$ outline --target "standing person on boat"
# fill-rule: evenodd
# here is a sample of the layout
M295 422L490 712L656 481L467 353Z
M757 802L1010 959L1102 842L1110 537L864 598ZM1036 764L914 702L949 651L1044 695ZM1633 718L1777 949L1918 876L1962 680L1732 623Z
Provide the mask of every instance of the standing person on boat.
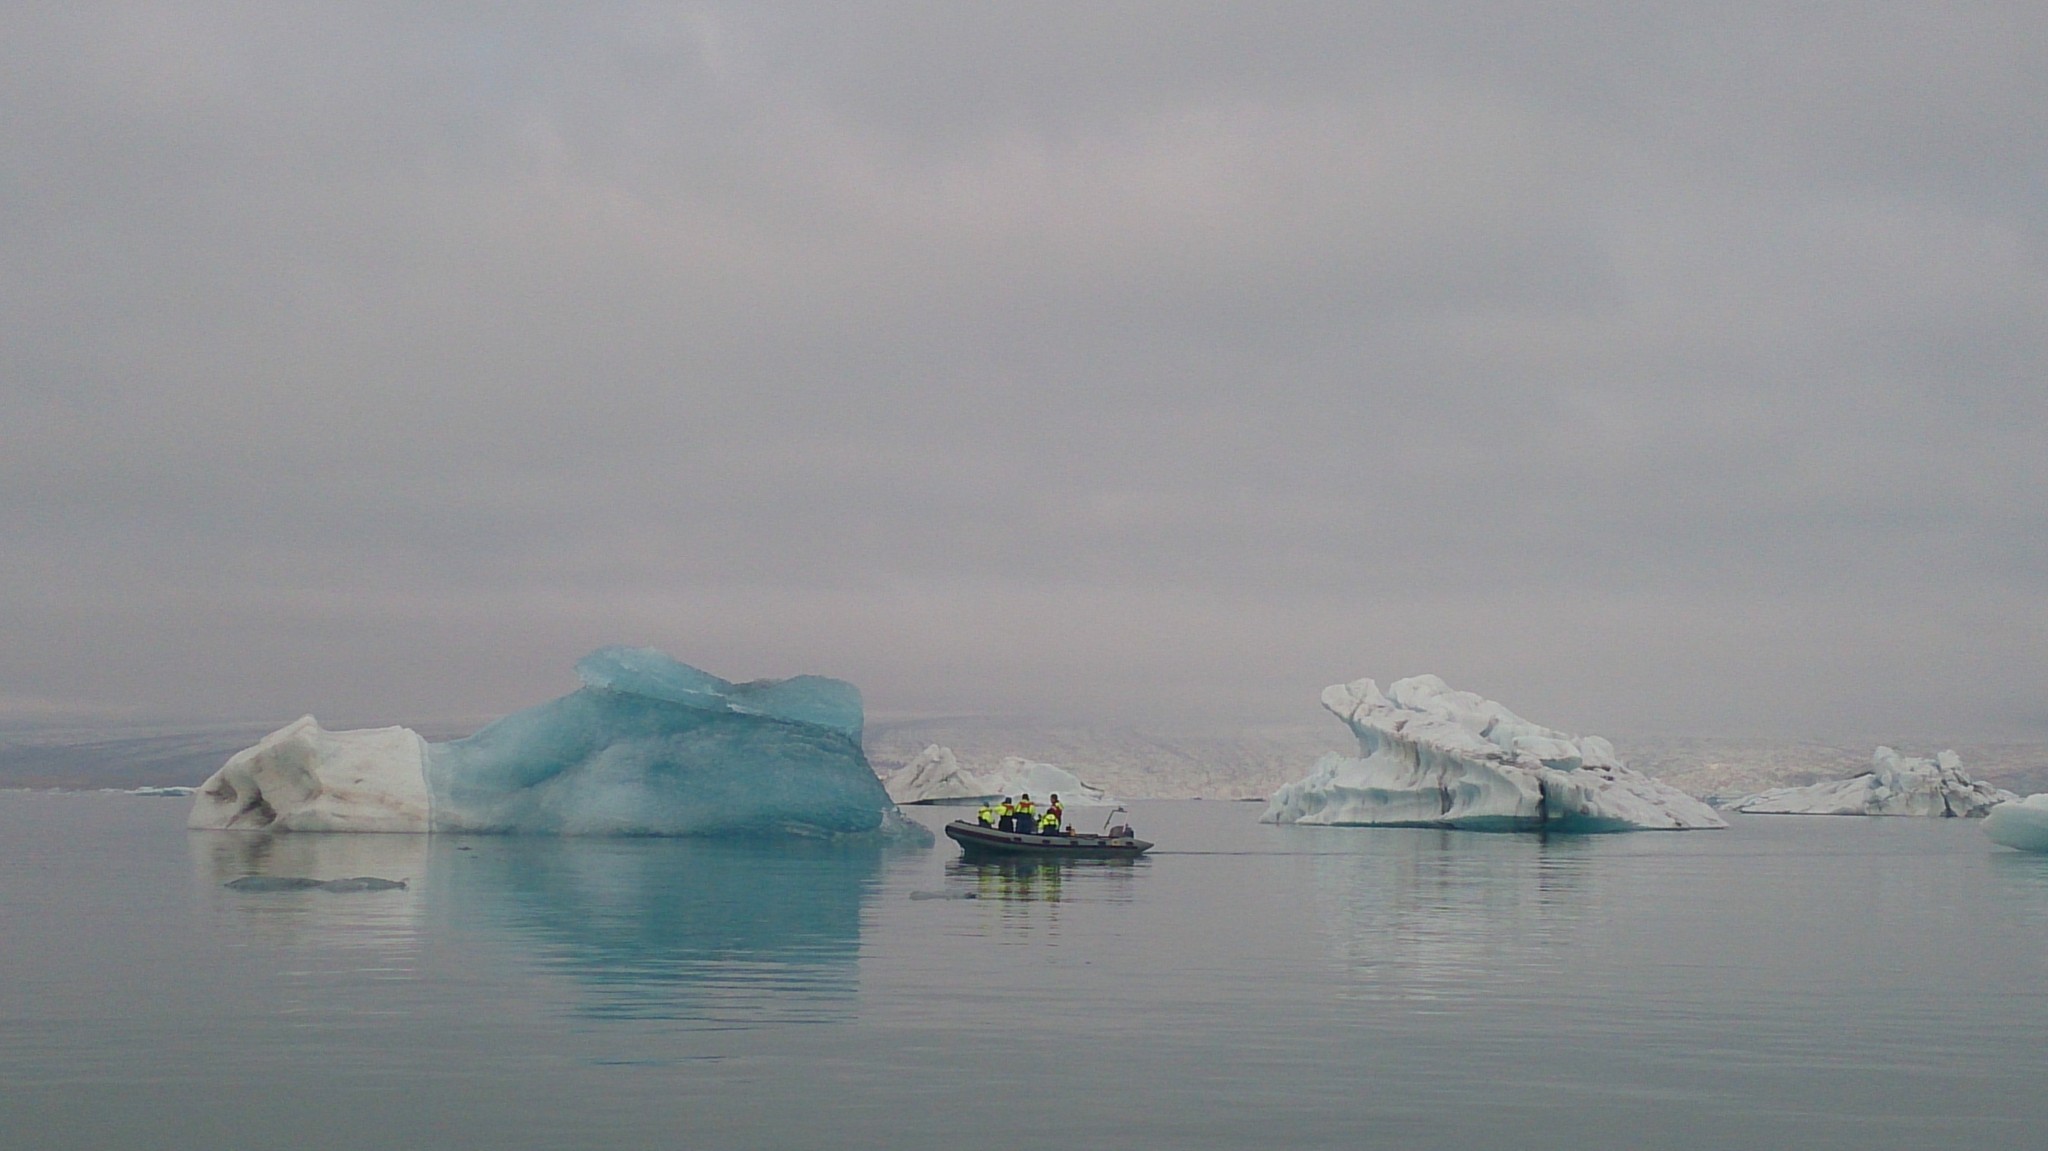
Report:
M1043 834L1059 834L1063 823L1063 807L1057 793L1052 793L1044 815L1040 822L1039 830Z
M1028 792L1020 793L1017 805L1016 831L1027 834L1036 832L1037 828L1035 805Z
M991 828L996 827L997 810L990 800L984 799L981 803L977 812L977 820L980 826Z
M999 830L1008 832L1014 830L1014 822L1017 810L1011 796L1004 795L997 809L999 814L997 826Z

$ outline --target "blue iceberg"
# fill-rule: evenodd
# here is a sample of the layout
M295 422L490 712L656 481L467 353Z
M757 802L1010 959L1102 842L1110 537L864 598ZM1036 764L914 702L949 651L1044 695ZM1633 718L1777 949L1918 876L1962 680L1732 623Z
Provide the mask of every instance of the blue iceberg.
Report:
M734 684L646 648L605 647L575 667L583 686L567 696L505 717L464 739L434 745L405 728L329 733L307 716L230 759L197 793L189 826L212 829L517 832L574 835L871 835L929 841L929 833L902 817L867 761L861 746L863 716L859 692L846 682L815 676Z
M2000 803L1992 808L1983 826L1984 833L1996 843L2023 851L2048 853L2048 794L2034 794L2026 797Z

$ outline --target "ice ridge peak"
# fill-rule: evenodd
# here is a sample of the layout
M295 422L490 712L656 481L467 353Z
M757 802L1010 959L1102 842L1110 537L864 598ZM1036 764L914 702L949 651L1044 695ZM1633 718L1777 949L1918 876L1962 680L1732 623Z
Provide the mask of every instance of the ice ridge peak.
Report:
M1702 801L1626 766L1609 741L1597 736L1575 736L1527 721L1501 704L1449 686L1436 675L1421 675L1394 681L1384 694L1371 678L1331 686L1322 693L1321 704L1349 726L1359 742L1358 757L1325 755L1308 777L1276 790L1262 818L1263 822L1363 826L1426 826L1498 831L1602 832L1726 827L1726 823Z
M598 649L578 662L575 670L580 681L591 688L676 703L709 711L754 715L837 730L858 741L862 736L863 710L859 689L844 681L806 674L786 679L733 683L681 662L654 648L611 646Z

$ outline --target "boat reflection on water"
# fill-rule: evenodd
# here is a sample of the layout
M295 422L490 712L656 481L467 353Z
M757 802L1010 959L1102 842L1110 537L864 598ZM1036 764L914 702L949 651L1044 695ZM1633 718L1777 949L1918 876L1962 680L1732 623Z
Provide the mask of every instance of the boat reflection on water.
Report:
M883 849L780 840L451 836L431 878L431 901L459 931L480 934L572 979L579 991L572 1011L589 1017L680 1020L726 1029L845 1018L855 998L863 903L872 895L884 856Z
M1137 870L1150 865L1142 858L1019 857L1011 858L958 858L948 861L945 867L949 889L971 891L978 899L1030 903L1058 903L1071 898L1100 902L1127 903L1132 899L1132 880Z

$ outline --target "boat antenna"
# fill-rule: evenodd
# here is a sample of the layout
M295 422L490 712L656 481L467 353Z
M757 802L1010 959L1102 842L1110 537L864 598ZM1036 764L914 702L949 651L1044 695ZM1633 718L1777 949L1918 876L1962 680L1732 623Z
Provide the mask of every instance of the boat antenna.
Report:
M1117 814L1123 814L1128 815L1127 809L1122 806L1117 806L1112 808L1106 817L1102 834L1108 835L1111 822Z

